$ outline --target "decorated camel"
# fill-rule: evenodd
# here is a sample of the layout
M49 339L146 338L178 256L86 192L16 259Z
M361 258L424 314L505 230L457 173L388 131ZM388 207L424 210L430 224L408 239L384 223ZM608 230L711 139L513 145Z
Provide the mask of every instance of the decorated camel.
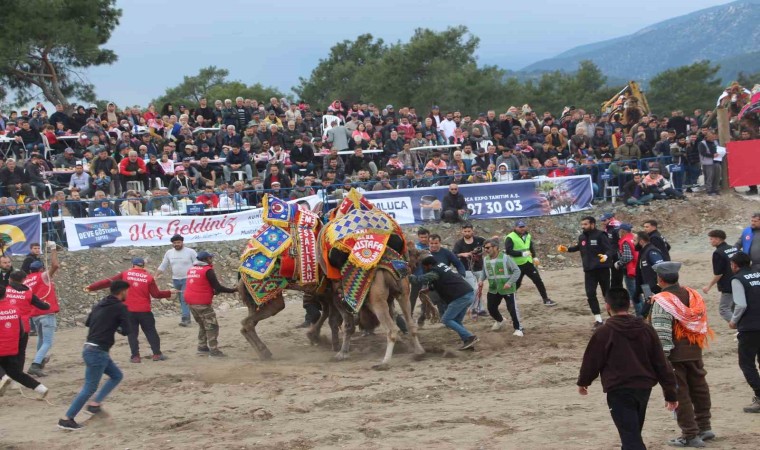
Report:
M337 350L339 316L334 307L332 285L320 272L316 257L316 238L322 225L317 213L266 194L263 200L262 226L251 237L241 256L239 292L241 300L248 308L248 315L242 322L241 333L257 352L261 359L272 358L272 353L256 333L256 324L277 314L285 308L283 290L290 289L304 292L305 301L316 301L321 305L322 313L318 322L309 328L306 335L313 344L318 343L321 328L327 318L332 316L330 323L332 331L333 348Z
M419 341L416 322L412 320L410 297L410 284L408 276L413 268L409 266L410 255L413 264L416 259L416 250L408 248L402 231L396 221L381 210L376 208L355 190L351 190L338 207L330 212L329 221L318 234L317 243L318 251L317 260L322 270L333 283L336 291L340 293L340 299L334 302L342 318L342 341L340 350L335 357L339 361L349 356L351 338L355 330L355 316L375 318L387 331L387 347L382 363L373 367L379 369L386 368L392 357L399 331L393 318L394 300L398 303L409 330L413 343L415 355L420 356L425 352Z

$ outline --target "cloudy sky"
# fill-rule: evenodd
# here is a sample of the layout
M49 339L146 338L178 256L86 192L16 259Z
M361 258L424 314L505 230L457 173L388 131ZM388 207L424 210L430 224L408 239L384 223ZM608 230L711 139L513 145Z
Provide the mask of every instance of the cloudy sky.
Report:
M117 4L123 11L121 22L106 47L114 50L120 58L116 64L89 70L89 80L95 84L99 98L111 100L120 105L127 103L144 105L181 81L184 75L196 74L199 68L210 65L227 68L231 78L250 84L256 82L275 87L289 94L300 76L308 77L311 71L335 43L367 33L391 42L408 40L415 28L423 27L439 30L455 25L464 25L481 40L477 57L480 62L514 70L580 45L629 34L659 21L728 2L712 0L680 0L645 2L634 6L599 0L569 2L565 0L511 1L498 0L417 2L393 0L374 2L342 2L298 1L290 3L237 0L209 1L185 0L180 3L150 0L118 0Z

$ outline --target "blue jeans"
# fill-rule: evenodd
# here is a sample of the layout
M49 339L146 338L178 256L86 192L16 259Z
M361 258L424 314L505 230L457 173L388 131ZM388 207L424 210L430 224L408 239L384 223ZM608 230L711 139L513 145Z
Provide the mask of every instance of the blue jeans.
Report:
M41 364L52 346L54 340L54 336L57 326L56 314L45 314L47 315L38 316L31 318L31 323L38 335L37 342L37 351L34 358L33 363L37 364Z
M441 322L447 327L455 331L460 337L464 341L474 335L463 327L462 322L468 310L472 304L474 299L474 292L471 291L465 295L454 300L447 305L445 311L441 317Z
M190 320L191 315L190 310L184 299L184 293L186 285L186 279L172 279L173 287L179 290L179 295L181 314L182 319Z
M90 398L96 392L103 374L107 375L109 379L97 393L93 401L99 403L103 402L113 389L120 383L123 378L123 374L110 357L109 353L93 346L85 345L82 355L86 365L85 378L83 388L74 400L66 413L66 417L73 419L81 410Z

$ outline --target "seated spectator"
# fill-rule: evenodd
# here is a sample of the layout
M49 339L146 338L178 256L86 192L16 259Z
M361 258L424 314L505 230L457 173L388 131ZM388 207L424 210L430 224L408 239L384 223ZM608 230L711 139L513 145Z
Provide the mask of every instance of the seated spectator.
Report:
M655 200L674 199L683 199L685 198L684 194L680 193L672 187L671 183L661 175L659 167L651 167L648 174L643 180L643 184L647 187L647 191Z
M310 145L304 144L302 137L297 137L294 141L289 157L292 164L290 167L291 173L295 176L301 177L313 174L315 166L313 162L314 158L314 150Z
M534 178L534 175L531 169L527 166L523 166L525 165L519 167L519 169L518 173L516 177L517 180L525 180Z
M385 172L381 177L379 181L373 186L372 191L382 191L393 190L394 188L390 180L390 176Z
M296 181L295 187L291 190L290 195L290 199L294 200L310 196L310 195L314 195L314 190L310 185L307 188L305 178L302 178Z
M280 168L276 165L270 166L268 175L266 175L263 181L263 186L265 190L273 189L273 183L278 182L278 188L290 189L292 185L290 178L285 174L280 172Z
M170 213L177 210L177 206L173 198L169 192L169 188L165 185L160 188L153 188L151 198L148 200L146 210L150 213Z
M110 191L112 185L112 181L111 177L107 175L105 171L101 170L93 181L94 186L96 190Z
M0 182L7 192L10 197L15 200L18 198L19 194L23 194L27 197L31 197L32 195L31 187L26 174L23 168L18 166L15 159L11 158L8 158L4 167L0 171Z
M567 161L563 159L558 159L558 166L549 172L547 176L551 178L556 177L561 177L574 175L575 171L567 166Z
M269 192L269 194L277 198L282 199L287 198L288 196L287 190L282 188L281 183L277 181L271 182L271 189ZM323 189L325 189L328 194L330 194L335 191L335 187L331 186L329 180L322 180Z
M143 189L148 186L147 179L147 173L145 161L139 158L137 151L131 150L128 154L127 158L123 159L119 164L119 173L121 177L122 190L127 191L127 183L131 181L138 181L142 183Z
M146 164L147 176L150 190L158 187L158 183L156 179L161 180L161 184L163 185L163 178L164 174L163 169L157 158L157 155L151 154L149 156L149 160ZM168 186L168 182L166 185Z
M359 175L357 174L363 170L376 174L378 172L378 168L370 155L365 155L361 148L355 148L353 154L349 156L345 166L345 174L349 176Z
M96 208L90 213L90 217L105 217L116 216L116 212L113 209L110 202L106 200L107 201L103 201L97 202L101 205Z
M211 184L215 186L216 184L217 176L216 169L215 165L210 164L208 157L205 156L200 159L199 163L195 166L198 176L197 181L196 179L197 184L202 185Z
M494 181L513 181L513 175L509 171L509 169L506 163L502 162L498 167Z
M480 166L476 165L472 169L472 175L467 178L468 184L488 183L492 181L491 173L484 171Z
M175 169L175 176L171 180L169 184L169 190L172 195L177 195L179 188L183 186L187 188L189 192L194 191L196 185L194 180L188 177L183 166L180 166Z
M459 186L456 184L450 184L447 194L445 194L442 200L442 221L449 223L454 223L466 220L467 216L467 205L464 196L459 191Z
M196 202L190 197L188 188L184 186L180 186L176 199L177 208L180 213L183 214L187 212L187 206Z
M229 184L232 172L243 171L246 177L245 180L250 180L253 176L251 162L248 153L241 149L240 146L232 146L232 150L228 154L223 167L224 179Z
M243 195L237 192L236 191L234 186L228 186L225 190L219 197L217 206L221 209L233 210L238 209L247 206L247 202Z
M216 208L219 203L219 197L214 191L214 184L207 184L204 188L203 193L196 197L196 203L202 204L207 208Z
M440 153L434 152L431 157L431 160L427 162L425 166L425 170L432 169L435 176L445 176L445 173L448 166L446 162L441 159Z
M69 184L69 189L73 189L75 187L79 189L79 194L84 197L88 197L91 191L92 191L91 187L90 178L89 174L85 172L82 164L79 161L75 166L75 171L72 175Z
M121 204L119 208L121 216L138 216L142 214L143 208L142 204L141 199L136 191L132 190L128 190L125 194L125 200Z
M631 206L648 205L654 197L653 195L647 192L647 186L642 181L641 173L633 173L633 179L624 184L622 190L624 200L627 205Z

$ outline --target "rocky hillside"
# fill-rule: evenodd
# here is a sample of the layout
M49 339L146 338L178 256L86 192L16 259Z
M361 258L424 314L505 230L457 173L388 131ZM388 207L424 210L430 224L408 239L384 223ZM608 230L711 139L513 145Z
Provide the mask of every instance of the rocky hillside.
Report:
M558 244L572 243L579 232L580 217L589 214L597 216L606 211L616 211L616 216L622 221L628 221L639 227L644 220L654 218L660 221L663 233L674 246L681 245L705 246L706 258L710 258L705 236L706 230L723 227L732 243L749 220L749 214L757 209L756 202L740 195L723 195L719 201L705 197L693 197L688 201L655 202L651 207L629 208L617 203L615 208L605 205L586 212L527 220L544 269L550 271L561 266L579 266L578 257L560 255L554 250ZM105 291L94 293L83 293L82 288L91 282L111 276L130 267L130 260L137 255L147 260L146 267L154 273L168 247L155 247L96 249L77 252L61 251L62 270L55 276L61 303L59 322L62 326L81 326L94 302L105 295ZM209 250L216 253L215 265L222 283L229 286L235 284L239 253L246 243L242 241L199 244L192 246L198 250ZM506 219L474 221L477 234L488 238L496 236L502 239L511 231L514 221ZM459 237L459 227L446 224L432 224L425 227L442 236L444 245L450 248ZM176 299L154 300L154 309L158 314L179 316ZM224 310L240 306L236 295L223 294L214 301L217 307ZM160 288L168 289L171 281L165 274L158 282ZM417 226L404 227L408 237L414 240ZM300 293L288 292L288 297L300 300ZM14 267L20 267L23 258L14 258Z
M630 35L574 48L549 59L540 61L523 68L525 72L556 70L574 70L582 60L592 60L604 74L614 78L634 79L644 81L664 70L706 59L719 64L724 60L727 71L720 72L725 81L734 78L739 71L754 72L760 69L760 62L751 55L760 48L760 0L740 0L728 4L712 7L655 24Z

